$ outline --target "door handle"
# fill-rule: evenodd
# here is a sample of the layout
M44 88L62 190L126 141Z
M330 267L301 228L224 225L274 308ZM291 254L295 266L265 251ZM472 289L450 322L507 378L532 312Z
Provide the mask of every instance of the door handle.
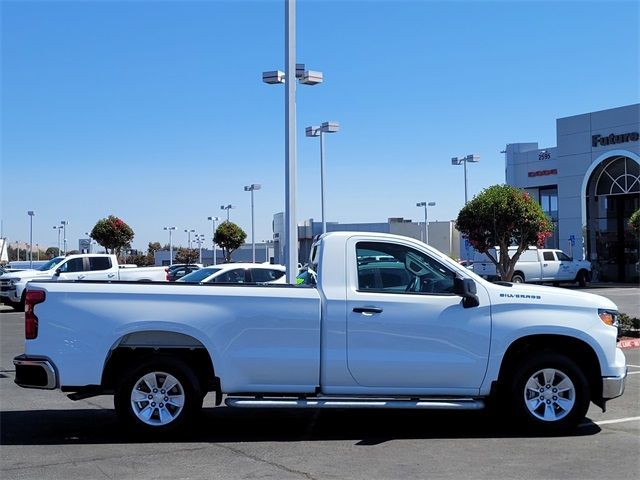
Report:
M111 278L115 276L115 275L114 273L110 273L109 275L108 273L108 278Z
M377 307L354 307L352 312L359 313L366 315L370 315L369 316L376 313L382 313L384 309Z
M78 275L78 279L81 280L85 278L85 275Z

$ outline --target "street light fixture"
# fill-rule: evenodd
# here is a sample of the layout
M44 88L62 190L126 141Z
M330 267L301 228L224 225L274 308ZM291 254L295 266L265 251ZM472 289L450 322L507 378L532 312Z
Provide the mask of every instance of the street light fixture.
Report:
M208 219L212 221L213 227L212 245L213 255L213 265L217 265L216 252L215 234L216 232L216 224L220 219L219 217L209 216Z
M312 126L306 127L305 132L307 137L320 137L320 141L321 187L321 211L322 233L326 233L325 204L325 173L324 150L324 133L335 133L339 131L340 127L338 122L325 122L318 126Z
M296 64L296 40L295 36L296 28L296 0L285 0L285 71L283 75L281 71L263 72L263 82L270 84L285 83L286 90L285 99L285 230L286 246L285 253L286 279L288 284L296 284L298 240L296 218L296 88L296 79L307 85L316 85L323 82L323 76L322 72L306 70L304 64Z
M27 211L28 215L30 218L30 240L29 255L30 269L33 268L33 234L32 236L33 230L33 216L35 215L34 211Z
M165 226L164 229L165 230L169 232L169 237L170 257L170 266L172 265L173 259L172 235L172 231L176 230L176 226Z
M424 239L425 244L429 245L428 234L428 224L427 207L430 206L434 206L437 204L434 202L419 202L415 204L418 207L424 207Z
M459 165L464 164L464 184L465 202L465 206L468 202L467 183L467 163L477 163L480 159L479 155L471 154L461 158L455 157L451 158L451 165Z
M62 225L63 229L63 241L64 255L68 254L67 253L67 245L66 228L69 224L70 223L66 220L63 220L59 223Z
M199 251L199 261L198 263L202 264L202 245L206 236L203 234L196 234L195 236L195 240L198 245Z
M252 261L254 264L256 260L255 249L255 232L254 209L254 191L262 189L260 184L252 184L248 186L244 186L244 191L249 191L251 194L251 223L252 245Z
M56 230L58 235L57 244L58 249L57 256L60 256L61 254L61 248L60 237L61 231L63 227L64 226L60 225L58 226L53 226L53 229Z
M185 229L184 232L188 234L188 248L191 249L191 233L195 233L195 229Z
M230 209L235 209L236 207L230 204L226 205L221 205L220 208L222 210L226 210L227 212L227 221L230 221Z

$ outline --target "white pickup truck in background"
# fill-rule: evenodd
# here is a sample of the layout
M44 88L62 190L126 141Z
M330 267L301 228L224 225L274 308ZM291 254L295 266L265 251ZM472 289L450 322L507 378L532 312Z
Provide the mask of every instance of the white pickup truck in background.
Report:
M119 265L116 255L102 254L77 254L73 255L55 257L36 269L4 273L0 278L0 300L18 310L23 310L25 301L25 287L28 282L34 280L52 279L57 280L96 280L152 282L159 281L166 281L166 273L164 267L139 267L128 265Z
M217 406L224 400L229 407L268 408L382 408L479 410L492 400L498 414L545 432L574 428L583 418L591 401L604 409L606 401L623 393L627 369L625 356L617 346L617 307L610 299L582 292L525 284L496 284L487 282L438 251L414 239L381 233L333 232L321 236L313 246L305 283L300 285L79 282L31 281L27 288L25 318L25 353L15 358L16 383L25 388L60 389L74 399L113 393L117 415L135 431L163 432L183 425L199 413L206 393L214 392Z
M512 283L549 283L558 284L562 282L577 283L582 287L591 281L592 270L591 263L585 260L574 260L559 249L543 249L531 247L523 251L516 264L512 279ZM494 280L499 279L495 265L486 254L476 252L470 269L485 279ZM500 249L492 249L490 253L497 259ZM517 247L509 247L509 255L512 256L515 252Z

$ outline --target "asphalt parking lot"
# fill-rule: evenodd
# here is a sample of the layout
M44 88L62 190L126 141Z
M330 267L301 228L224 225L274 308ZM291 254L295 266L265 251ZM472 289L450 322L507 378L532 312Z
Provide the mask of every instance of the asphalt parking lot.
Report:
M42 478L53 479L225 479L248 478L301 479L407 479L411 478L532 479L618 479L637 478L640 465L640 350L625 350L630 368L626 394L610 402L606 414L592 405L587 418L574 434L549 438L526 436L507 425L497 423L486 413L476 413L345 410L239 410L213 406L213 398L207 397L201 421L187 433L169 440L130 437L123 432L112 410L112 397L104 396L74 402L58 391L25 390L15 386L12 358L22 352L23 316L6 309L0 314L0 477L5 480Z

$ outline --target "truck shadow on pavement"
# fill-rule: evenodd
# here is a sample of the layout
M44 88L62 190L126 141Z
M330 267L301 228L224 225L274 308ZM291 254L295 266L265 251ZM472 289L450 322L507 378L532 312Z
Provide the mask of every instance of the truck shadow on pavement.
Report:
M146 437L126 430L111 410L82 409L66 410L37 410L0 412L0 445L51 445L133 443L211 443L280 442L351 440L361 446L376 445L399 439L480 438L518 438L540 436L533 433L528 433L496 420L486 412L447 412L358 410L236 409L222 407L204 409L200 418L187 431L174 433L165 438L155 435ZM601 430L596 424L586 421L576 431L562 436L587 436L597 434Z

